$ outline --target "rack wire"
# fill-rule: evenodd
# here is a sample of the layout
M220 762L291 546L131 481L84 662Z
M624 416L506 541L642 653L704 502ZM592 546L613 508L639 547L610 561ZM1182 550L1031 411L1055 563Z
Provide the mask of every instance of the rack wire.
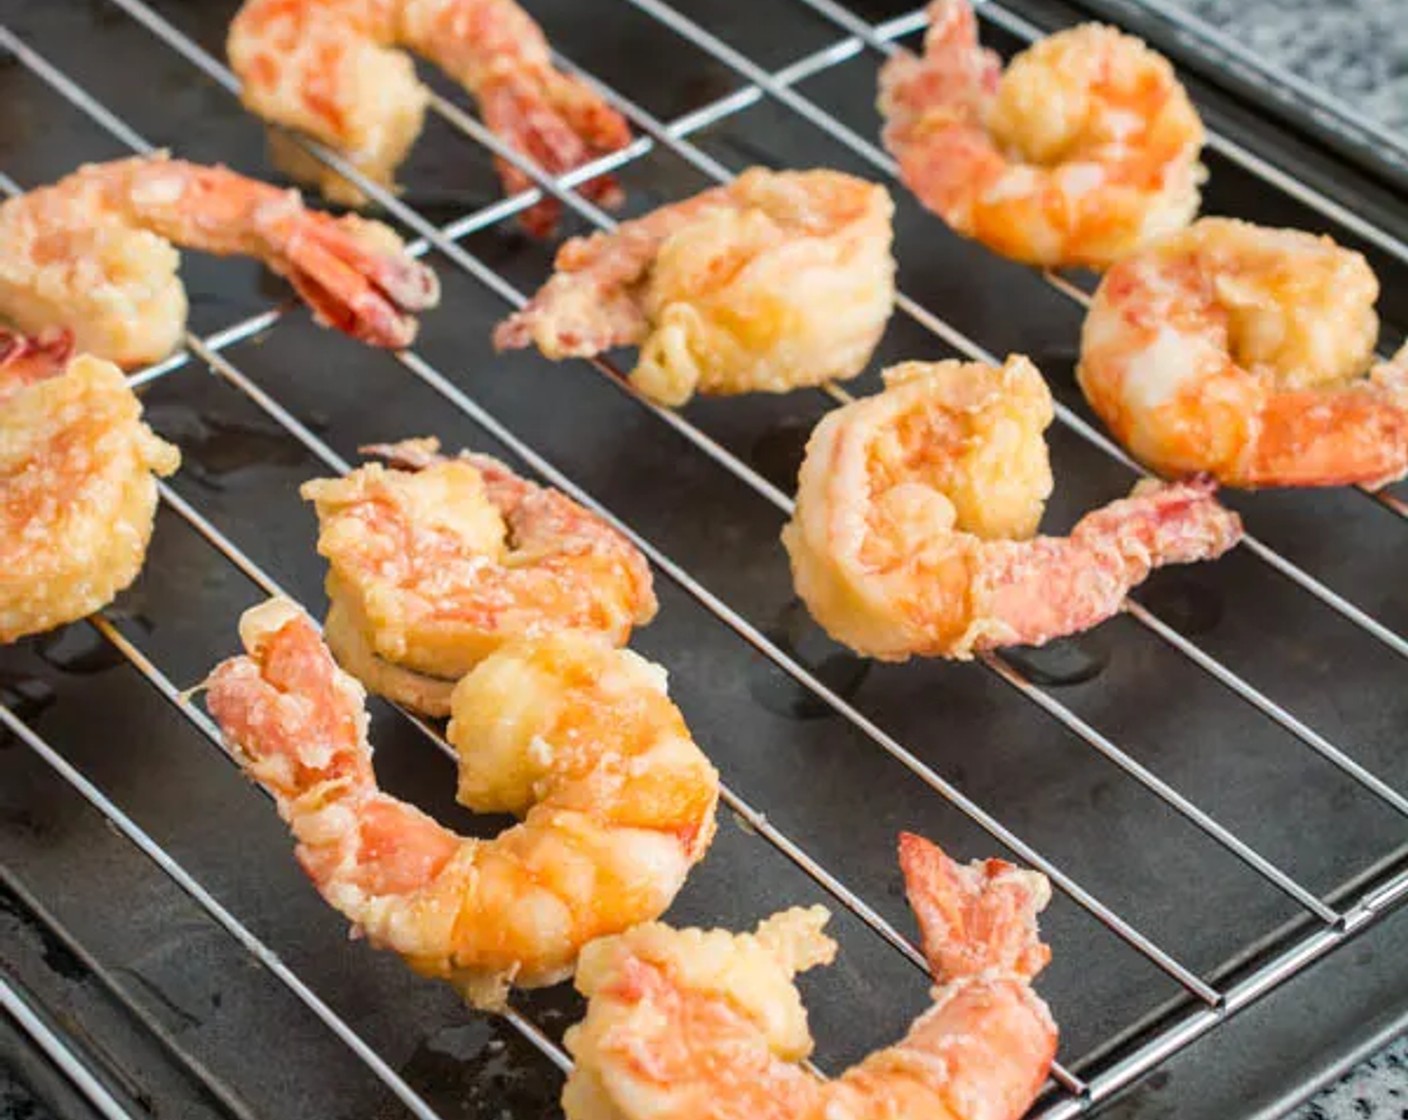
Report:
M646 554L654 567L715 619L1020 859L1046 873L1062 893L1180 987L1185 1003L1118 1058L1079 1072L1057 1063L1042 1116L1056 1120L1089 1111L1407 900L1408 868L1393 871L1332 902L1310 889L1089 723L1002 654L984 656L986 669L1294 902L1310 926L1227 987L1211 983L926 763L874 718L824 683L813 671L605 506L413 349L395 355L403 367L544 479L612 522ZM601 230L616 224L575 189L598 174L628 166L658 148L672 152L709 179L726 183L734 173L695 143L692 136L764 100L776 101L893 180L898 170L890 157L795 89L799 83L863 54L889 55L899 39L925 26L921 10L872 26L832 0L793 0L843 31L845 37L776 71L768 71L663 0L625 0L737 74L741 88L666 123L559 54L559 65L582 76L628 117L640 135L629 146L558 178L549 175L503 144L453 100L434 94L431 109L464 138L525 171L536 185L440 227L315 143L299 140L313 156L347 177L420 238L409 247L417 256L435 250L511 307L522 306L526 296L461 242L551 196ZM0 723L28 746L307 1007L419 1118L437 1116L425 1100L328 1005L129 816L15 713L0 705ZM1133 620L1401 816L1408 816L1408 796L1138 602L1127 606ZM331 470L346 473L349 463L234 364L224 352L276 326L290 309L285 304L260 312L203 338L188 333L183 351L130 377L135 387L148 385L193 364L205 365ZM921 952L851 886L726 784L722 799L751 828L920 972L926 970ZM685 417L647 401L604 359L590 363L600 376L783 514L791 514L792 498ZM0 24L0 47L134 153L153 146L58 65ZM1246 168L1398 259L1408 261L1408 246L1228 138L1214 135L1211 144ZM1401 657L1408 657L1407 639L1256 538L1243 545L1260 561ZM211 745L224 750L218 730L173 680L101 613L90 623ZM143 0L107 0L234 96L239 88L232 73ZM160 484L161 501L253 583L269 594L284 593L278 582L169 484ZM992 362L989 350L914 299L900 295L900 310L957 353ZM1137 473L1143 469L1077 414L1058 404L1059 421L1092 446ZM561 1070L570 1060L537 1023L510 1009L509 1023ZM1039 30L990 0L980 8L985 19L1030 40ZM1047 273L1051 287L1078 302L1086 295L1071 279ZM453 752L435 728L407 714L434 749ZM1387 510L1405 517L1408 508L1392 494L1371 494ZM12 194L31 184L18 184L0 172L0 189ZM823 389L837 403L852 399L846 390L831 385Z

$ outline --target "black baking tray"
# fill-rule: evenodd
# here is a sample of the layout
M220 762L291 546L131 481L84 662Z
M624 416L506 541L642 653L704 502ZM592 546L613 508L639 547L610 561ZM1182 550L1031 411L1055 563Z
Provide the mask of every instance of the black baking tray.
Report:
M972 664L869 665L825 641L793 598L776 508L587 365L492 353L488 333L508 305L433 251L445 299L425 321L417 351L462 390L857 707L1182 962L1210 979L1274 954L1300 934L1297 905L993 675ZM401 1117L405 1107L313 1015L14 736L0 731L0 962L135 1114ZM467 1010L447 988L415 978L396 959L355 942L302 877L272 806L87 622L0 651L0 696L256 934L445 1117L553 1116L562 1074L508 1024ZM1127 617L1016 662L1049 693L1322 897L1371 871L1401 870L1405 820ZM897 927L912 932L892 851L899 829L920 830L963 857L1005 854L995 842L853 726L803 690L659 571L660 615L632 644L670 669L672 694L729 785ZM1398 789L1408 786L1408 698L1400 656L1241 549L1216 563L1156 573L1138 599ZM1307 1091L1408 1012L1408 920L1391 916L1108 1107L1111 1116L1251 1117ZM328 470L230 383L193 362L143 389L148 418L186 457L171 486L271 576L316 611L324 604L313 517L295 489ZM718 839L669 914L673 922L745 928L782 905L828 902L842 950L837 965L802 978L823 1069L838 1069L898 1035L927 1001L927 980L757 833L724 812ZM0 21L153 144L271 178L261 127L230 94L110 2L0 0ZM363 443L426 433L516 462L514 454L390 357L316 328L301 309L224 355L346 459ZM992 351L1030 353L1064 404L1091 420L1071 377L1082 311L1034 273L954 237L896 187L901 288ZM171 508L162 507L145 574L106 616L180 688L236 649L235 619L263 594ZM1063 1026L1062 1063L1089 1076L1167 1024L1178 985L1059 893L1044 921L1055 956L1040 986ZM1401 562L1408 526L1354 490L1229 495L1255 535L1399 634L1408 630ZM738 75L625 2L530 2L562 53L665 120L742 86ZM19 60L0 52L0 171L28 187L125 149ZM1192 83L1209 122L1392 230L1405 224L1401 204L1382 183L1208 84ZM684 417L789 493L807 434L829 404L819 393L692 402ZM729 167L829 165L879 178L861 159L785 107L766 99L700 131L694 141ZM1388 340L1408 326L1407 266L1211 152L1205 210L1325 231L1366 252L1382 280ZM434 117L403 172L404 202L439 224L494 202L499 188L487 154ZM700 0L677 7L770 70L838 40L838 30L794 0ZM373 733L383 783L468 834L489 835L504 824L455 807L451 767L402 716L374 703ZM288 296L287 288L253 264L188 256L193 330L207 335ZM1044 526L1055 532L1131 487L1129 470L1058 424L1050 433L1057 488ZM872 138L875 56L863 53L799 84L799 91ZM469 236L462 245L523 290L546 277L551 252L508 221ZM680 156L658 149L622 170L633 214L709 185ZM900 359L954 356L940 340L899 314L856 392L875 391L881 366ZM231 3L161 0L153 9L219 58ZM522 1013L554 1039L582 1012L569 985L519 998ZM1043 27L1061 26L1074 11L1046 3L1009 5ZM0 1044L11 1067L34 1068L12 1032ZM865 3L855 11L875 21L909 9ZM1007 52L1019 41L985 25L985 37Z

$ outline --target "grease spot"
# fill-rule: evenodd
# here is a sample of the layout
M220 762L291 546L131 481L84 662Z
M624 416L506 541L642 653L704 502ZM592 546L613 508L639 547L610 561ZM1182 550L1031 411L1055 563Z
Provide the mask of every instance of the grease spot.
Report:
M89 625L79 622L44 635L37 642L35 648L40 657L54 667L64 672L77 675L92 675L104 672L124 663L122 654Z
M559 1076L544 1076L547 1060L524 1038L499 1019L485 1018L442 1028L424 1040L399 1072L424 1092L431 1104L444 1114L492 1120L505 1116L557 1116L561 1085Z
M1109 651L1098 646L1086 635L1056 639L1040 647L1013 647L1002 650L1003 657L1033 683L1045 687L1069 686L1087 682L1098 676L1109 663Z
M273 421L248 420L214 410L199 412L186 405L158 403L147 407L148 420L164 437L179 445L183 456L182 473L213 492L224 490L226 477L246 469L267 465L305 465L306 453L300 444Z
M778 647L810 672L821 684L844 700L849 700L857 692L871 668L872 662L854 655L832 642L811 619L801 601L793 600L780 613L775 623L765 629L766 634ZM788 718L806 720L835 715L834 709L807 686L795 680L781 668L766 660L755 659L748 672L749 691L757 701L770 711Z
M789 419L774 425L757 437L750 450L749 458L758 472L786 493L792 493L795 489L807 442L814 427L811 421L799 419Z
M0 673L0 703L23 722L29 722L55 702L56 694L52 686L39 677L17 673ZM7 731L0 730L0 744L10 741Z

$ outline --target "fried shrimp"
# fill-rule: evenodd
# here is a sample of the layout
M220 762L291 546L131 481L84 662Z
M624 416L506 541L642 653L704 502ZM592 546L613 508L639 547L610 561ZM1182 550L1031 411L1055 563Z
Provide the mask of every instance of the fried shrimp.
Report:
M755 167L731 183L623 224L614 232L570 240L558 251L555 274L526 307L498 326L493 339L499 350L535 345L548 358L592 356L616 346L639 345L641 354L631 379L644 394L665 405L681 405L694 393L780 392L859 374L877 345L894 305L894 262L890 253L892 203L884 188L834 171L773 172Z
M53 336L33 342L0 332L0 644L77 620L103 607L134 581L142 565L152 530L157 493L154 475L170 475L180 463L177 449L156 437L141 420L141 406L118 368L87 355L67 361L67 338Z
M1197 159L1205 137L1199 117L1169 63L1138 40L1107 26L1087 24L1054 34L1015 57L1004 73L998 56L978 45L976 21L969 0L934 0L922 58L901 52L881 71L879 108L886 120L883 142L900 163L902 178L923 203L957 231L1012 259L1043 266L1082 265L1103 268L1162 233L1185 226L1196 214L1204 171Z
M1236 220L1208 218L1161 240L1111 269L1098 288L1083 328L1078 380L1093 409L1133 453L1161 473L1209 472L1229 487L1381 485L1408 475L1408 346L1388 362L1375 362L1377 281L1362 255L1306 232L1265 228Z
M831 637L868 656L900 662L913 654L968 659L975 651L1016 644L1036 645L1095 625L1119 611L1125 594L1158 566L1214 558L1241 539L1240 520L1215 501L1211 482L1141 483L1130 496L1084 516L1065 538L1033 536L1052 483L1043 432L1054 416L1050 393L1037 370L1023 357L1010 357L1001 369L971 362L906 363L885 372L886 391L831 412L817 426L806 449L793 519L783 531L798 594Z
M624 645L634 626L649 623L657 608L647 561L618 531L561 493L527 482L487 455L440 458L435 440L414 440L366 449L389 458L393 467L368 464L345 477L307 482L300 493L315 504L320 523L319 552L329 560L327 640L341 664L371 690L434 716L448 715L454 683L505 642L569 629L593 633L612 645Z
M900 860L935 984L933 1004L898 1043L876 1052L835 1079L825 1080L799 1065L814 1045L793 975L834 959L836 945L820 931L829 914L821 907L788 910L762 922L755 934L673 929L655 922L594 943L583 949L575 983L589 1000L585 1021L567 1031L566 1045L577 1061L562 1095L567 1120L909 1120L1019 1120L1038 1094L1055 1056L1058 1029L1030 982L1050 958L1037 933L1036 916L1051 897L1046 877L994 859L960 867L928 841L906 833L900 839Z
M582 944L661 915L707 848L714 833L718 778L666 694L664 671L629 651L613 649L588 635L564 633L499 649L456 687L448 735L460 757L458 800L478 812L514 812L523 820L491 840L460 838L415 808L380 791L372 769L363 691L333 660L310 619L288 601L274 599L245 613L239 628L248 655L222 662L208 679L208 705L247 772L273 794L296 839L298 860L324 898L378 946L396 950L420 974L448 980L478 1007L501 1007L509 985L542 986L569 976Z
M367 178L393 189L395 171L420 132L430 91L418 81L411 58L391 47L399 43L436 64L476 98L487 126L513 148L556 177L631 143L626 122L591 86L554 68L543 30L513 0L247 0L231 25L227 47L231 65L242 82L241 96L247 108L274 125L286 126L331 146ZM361 190L272 128L271 147L277 164L297 178L317 184L330 200L357 206L367 201ZM531 232L545 236L555 228L561 205L554 199L545 199L523 213L522 222ZM618 205L623 195L616 180L603 174L578 188L603 205ZM505 190L512 194L533 185L529 177L505 160L496 161Z
M176 272L180 257L172 243L216 254L253 256L291 282L320 322L377 346L404 347L413 339L417 323L409 313L433 306L439 298L435 275L405 253L394 232L351 215L338 219L304 208L299 196L227 170L172 159L159 155L86 166L52 186L40 188L0 204L0 317L28 334L60 326L72 331L78 349L129 368L162 359L177 345L185 326L188 300Z

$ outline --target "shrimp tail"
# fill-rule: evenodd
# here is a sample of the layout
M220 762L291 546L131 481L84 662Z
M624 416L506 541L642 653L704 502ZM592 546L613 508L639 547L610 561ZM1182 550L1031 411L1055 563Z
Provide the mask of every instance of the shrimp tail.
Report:
M979 44L976 18L968 0L936 0L928 8L929 23L922 58L901 50L885 63L880 72L878 108L884 120L883 141L899 162L902 180L929 206L951 223L965 223L969 207L964 200L977 184L994 180L1002 173L1003 157L974 123L983 119L996 93L1003 69L1000 57Z
M927 10L929 20L922 58L901 50L881 68L879 108L885 119L885 142L900 150L941 124L966 118L996 92L1003 68L999 55L979 45L976 16L968 0L934 0Z
M34 335L26 335L0 327L0 386L16 387L55 376L64 370L73 354L74 340L72 331L66 328L48 328Z
M404 348L416 334L415 312L433 307L439 300L438 280L430 269L407 253L399 238L387 226L352 215L336 218L307 208L297 191L285 191L220 166L205 166L159 154L86 167L52 190L77 189L85 183L97 186L127 221L176 243L220 255L254 255L290 282L321 322L377 347Z
M970 649L1017 644L1040 645L1054 637L1091 627L1119 612L1127 592L1144 581L1155 567L1213 559L1223 554L1242 538L1242 525L1239 516L1215 501L1216 483L1207 475L1176 483L1144 479L1129 496L1090 513L1079 521L1067 539L1042 537L1026 542L986 541L984 561L976 591L983 628L971 638Z
M630 291L608 287L589 272L555 274L522 310L515 312L495 327L492 344L499 352L536 345L551 361L569 357L590 357L615 347L634 344L644 339L649 328L646 315Z
M394 443L382 443L359 446L359 453L384 460L396 469L411 471L421 471L446 460L440 452L439 440L434 437L421 437L401 440Z
M298 841L297 860L325 898L359 924L377 921L376 907L390 899L433 887L458 847L456 838L419 810L381 794L372 767L364 691L339 668L310 618L290 600L274 598L243 613L239 631L247 653L217 665L207 681L207 704L247 773L273 795ZM367 931L378 944L396 931L371 926Z
M335 789L342 793L371 788L370 754L361 735L365 720L362 693L341 674L308 615L289 600L274 598L244 613L240 621L240 635L248 653L217 665L206 682L208 707L252 777L278 798L282 809L310 794Z
M1142 580L1150 568L1166 564L1194 562L1217 557L1235 545L1243 536L1240 516L1216 502L1217 481L1210 475L1203 474L1179 482L1167 483L1152 479L1142 480L1126 498L1087 515L1073 530L1071 539L1112 544L1124 558L1129 569L1130 587Z
M404 348L414 339L417 327L413 312L433 307L439 301L439 281L430 269L401 251L385 252L371 224L353 215L336 220L309 213L308 220L297 222L270 265L288 279L302 298L309 304L318 320L369 344L394 349Z
M1230 482L1245 486L1327 486L1360 483L1372 489L1397 481L1408 474L1408 344L1391 359L1374 365L1368 378L1334 390L1313 389L1272 393L1261 413L1258 434Z
M624 119L583 84L546 66L504 70L478 88L477 95L486 124L540 167L555 176L587 163L598 153L617 150L630 142L630 131ZM519 221L530 234L541 237L550 235L557 226L562 206L555 198L545 198L522 213ZM614 176L601 175L581 185L580 190L588 198L608 208L620 206L625 194ZM517 193L534 185L527 174L502 158L495 161L507 194Z
M932 0L927 9L928 24L925 35L924 44L926 54L935 55L944 51L951 51L963 54L979 49L977 18L970 0Z
M1045 876L994 858L961 866L926 838L907 832L900 835L898 849L909 901L920 926L925 954L935 980L940 983L996 969L1029 978L1039 973L1050 960L1050 948L1038 938L1037 915L1050 900L1050 886Z

